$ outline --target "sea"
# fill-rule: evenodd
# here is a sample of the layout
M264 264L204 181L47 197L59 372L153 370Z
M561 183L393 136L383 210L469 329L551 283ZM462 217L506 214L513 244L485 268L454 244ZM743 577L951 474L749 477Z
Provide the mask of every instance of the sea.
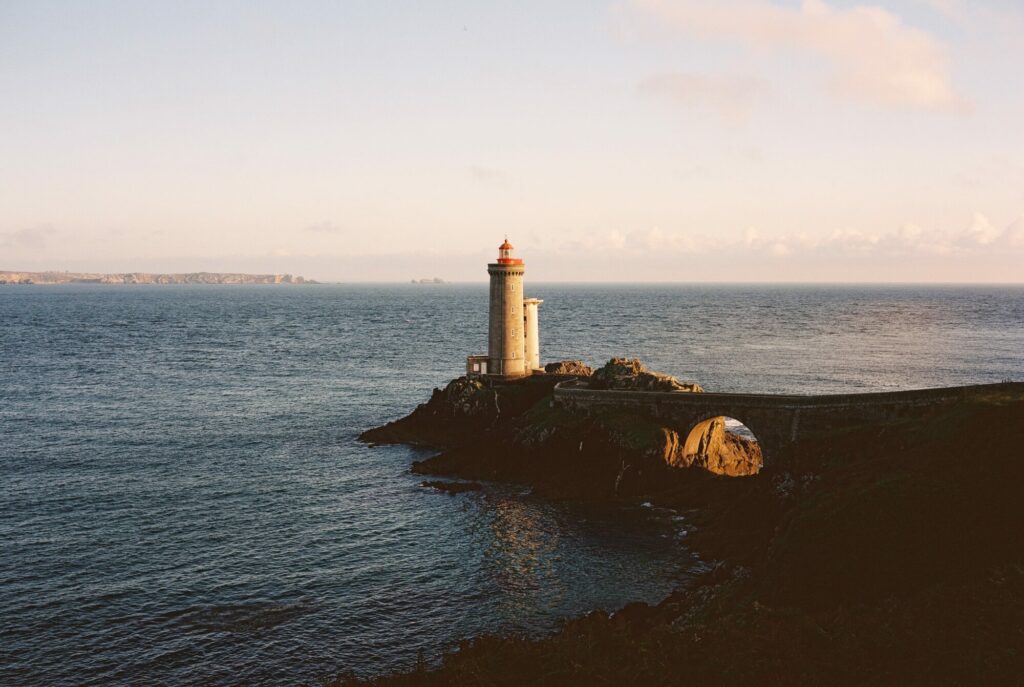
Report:
M469 637L491 633L539 636L594 608L612 611L634 600L656 602L708 566L686 547L688 515L639 505L612 506L545 500L523 487L496 484L454 497L423 486L408 466L432 452L401 446L364 446L358 433L404 415L464 369L465 355L486 352L487 285L338 285L262 286L6 286L0 294L0 685L304 685L341 673L369 676L431 662ZM613 356L639 356L652 369L702 384L709 391L810 393L876 391L1024 380L1024 288L995 286L605 285L528 283L527 295L544 299L540 311L542 360L580 359L597 366Z

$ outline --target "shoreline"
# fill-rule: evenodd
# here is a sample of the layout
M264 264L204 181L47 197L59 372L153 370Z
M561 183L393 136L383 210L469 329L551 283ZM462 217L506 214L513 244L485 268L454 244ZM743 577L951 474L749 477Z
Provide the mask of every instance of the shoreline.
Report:
M287 273L259 274L216 272L194 272L170 273L132 272L96 273L57 271L20 272L0 270L0 285L7 286L57 285L76 284L137 285L184 285L188 284L215 285L274 285L283 284L296 285L319 282Z
M686 536L686 546L714 568L654 606L635 602L611 614L596 611L566 622L563 629L539 640L486 636L462 643L457 651L442 653L440 666L362 680L338 677L331 685L479 684L466 676L485 676L495 684L519 683L590 684L597 678L677 675L680 682L788 683L950 680L950 676L1006 677L1024 667L1024 657L1013 651L1023 618L1024 570L1019 536L1003 536L1006 522L1024 522L1014 485L1024 483L1020 454L1024 441L1024 394L1016 389L1000 397L962 399L929 416L867 426L798 443L786 470L769 466L758 475L729 478L694 467L654 467L650 447L609 431L609 418L574 425L563 416L538 418L537 406L544 406L543 384L505 406L505 417L488 415L469 398L453 399L441 390L406 418L361 434L368 443L414 443L439 449L438 455L412 464L413 473L521 484L552 498L645 502L687 513L695 529ZM988 657L962 661L940 649L954 640ZM986 618L985 625L948 630L948 619L965 613ZM920 636L930 637L936 645L924 653L929 662L897 660L905 651L923 651ZM878 647L867 628L889 627L890 646ZM963 458L981 452L986 471ZM505 437L509 445L487 446L485 437ZM817 660L806 648L823 643ZM624 461L637 461L631 479ZM537 429L553 431L537 442Z

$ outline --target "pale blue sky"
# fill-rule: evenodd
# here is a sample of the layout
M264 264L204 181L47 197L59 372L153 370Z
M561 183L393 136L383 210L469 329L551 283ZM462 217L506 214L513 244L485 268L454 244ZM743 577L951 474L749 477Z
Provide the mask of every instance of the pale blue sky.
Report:
M0 269L286 271L326 280L485 279L484 263L507 232L536 280L1024 281L1024 75L1020 68L1024 12L1013 3L904 0L900 2L632 0L612 3L338 2L0 2Z

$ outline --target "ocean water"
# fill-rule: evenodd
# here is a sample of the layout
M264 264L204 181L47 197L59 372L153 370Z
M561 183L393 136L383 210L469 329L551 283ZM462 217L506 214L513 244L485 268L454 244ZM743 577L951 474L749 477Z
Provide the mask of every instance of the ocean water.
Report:
M407 666L476 633L550 631L565 617L638 600L657 601L701 567L685 546L685 517L644 507L615 508L551 502L500 484L454 498L422 487L407 465L425 454L405 447L367 447L355 441L358 432L404 414L463 369L465 354L486 351L486 285L223 287L72 286L0 287L0 684L13 685L309 684L341 670L365 674ZM615 286L528 284L527 294L545 299L540 311L543 360L582 358L594 365L614 355L639 355L654 369L699 382L708 390L804 393L885 390L1024 379L1024 289L1005 287Z

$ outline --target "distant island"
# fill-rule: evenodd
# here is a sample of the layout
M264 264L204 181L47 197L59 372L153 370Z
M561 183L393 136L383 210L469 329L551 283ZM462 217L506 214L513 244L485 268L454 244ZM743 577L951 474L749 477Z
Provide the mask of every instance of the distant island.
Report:
M82 273L61 271L27 272L0 271L0 284L57 284L80 283L113 284L216 284L237 285L260 284L316 284L316 281L288 274L251 274L200 272L188 273Z
M412 279L410 283L417 284L444 284L447 282L437 277L432 278Z

